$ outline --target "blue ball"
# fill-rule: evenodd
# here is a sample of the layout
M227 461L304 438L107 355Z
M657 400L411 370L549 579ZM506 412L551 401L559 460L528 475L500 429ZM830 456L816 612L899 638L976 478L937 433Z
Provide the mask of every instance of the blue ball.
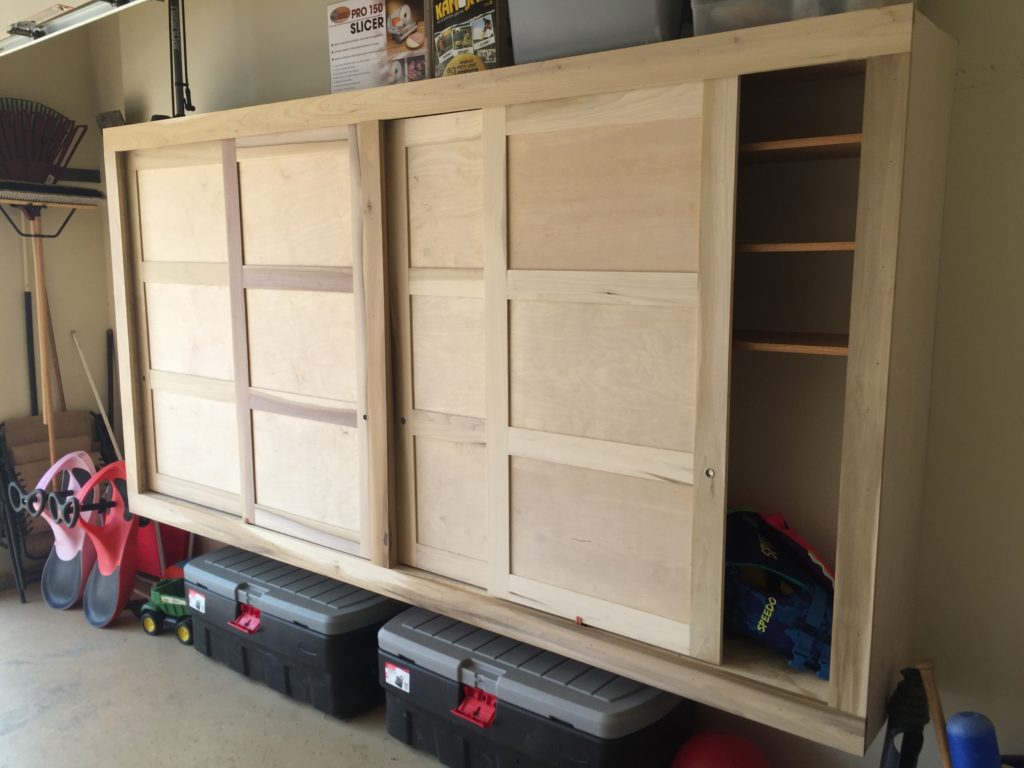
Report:
M975 712L961 712L950 718L947 723L947 732L951 757L954 768L1000 768L1001 763L994 725L986 716Z

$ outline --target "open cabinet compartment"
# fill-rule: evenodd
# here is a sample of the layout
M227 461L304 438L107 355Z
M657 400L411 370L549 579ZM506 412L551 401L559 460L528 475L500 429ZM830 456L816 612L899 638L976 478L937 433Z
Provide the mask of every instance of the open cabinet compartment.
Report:
M847 365L865 88L865 63L854 63L748 76L742 80L733 315L734 337L730 389L729 506L779 514L834 568L836 560ZM830 685L810 672L790 669L786 659L747 639L725 637L725 664L740 663L743 673L827 703Z

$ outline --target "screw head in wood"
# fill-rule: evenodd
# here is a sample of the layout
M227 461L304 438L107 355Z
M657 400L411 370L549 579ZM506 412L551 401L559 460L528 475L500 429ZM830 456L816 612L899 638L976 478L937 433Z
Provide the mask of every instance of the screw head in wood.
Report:
M706 468L705 473L706 477L710 478L714 478L715 474L715 470L712 468Z

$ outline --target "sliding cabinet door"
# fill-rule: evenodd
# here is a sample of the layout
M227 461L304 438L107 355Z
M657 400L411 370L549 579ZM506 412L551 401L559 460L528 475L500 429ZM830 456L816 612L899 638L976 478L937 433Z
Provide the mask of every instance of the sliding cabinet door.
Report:
M313 143L291 138L262 145L251 142L236 149L237 187L240 215L240 289L237 293L239 352L248 362L248 390L241 396L248 409L240 416L252 425L242 441L251 440L253 523L330 544L336 548L359 551L368 512L365 456L366 424L359 416L366 412L365 359L359 327L362 317L359 253L352 224L355 217L352 161L347 128Z
M725 492L725 452L735 175L737 85L735 79L484 110L486 358L487 429L491 491L490 588L497 594L593 626L711 661L719 661Z
M397 351L396 388L399 411L398 450L399 559L406 564L480 586L486 586L488 557L485 382L483 165L480 112L466 112L396 121L388 129L389 244Z
M134 153L129 160L141 349L148 385L145 399L148 488L238 515L249 523L385 562L387 486L370 478L386 478L387 396L379 123ZM370 509L378 510L379 543L368 536L374 527ZM368 378L368 360L379 374Z
M738 82L729 80L395 121L387 128L389 252L396 354L400 562L485 588L490 594L713 662L720 659L727 405Z
M147 471L145 485L156 492L242 515L233 354L224 179L220 142L132 153L127 164L126 186L131 203L128 209L134 264L138 350L143 379L141 428Z

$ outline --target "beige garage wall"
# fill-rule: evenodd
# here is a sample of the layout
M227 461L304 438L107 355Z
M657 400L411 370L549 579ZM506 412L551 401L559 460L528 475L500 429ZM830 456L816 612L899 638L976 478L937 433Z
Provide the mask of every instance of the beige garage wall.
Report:
M1015 657L1024 640L1024 619L1018 609L1024 576L1024 518L1017 478L1024 463L1024 365L1021 335L1024 321L1024 58L1021 54L1024 4L1017 0L921 0L924 11L960 41L938 309L924 530L917 602L913 607L918 653L937 658L947 713L969 708L987 712L996 722L1005 751L1024 752L1024 721L1021 717L1024 667ZM203 112L325 93L329 88L324 18L325 0L194 0L187 5L191 77L197 104ZM170 110L165 6L154 3L124 12L107 30L107 46L92 45L93 68L102 74L102 85L89 84L74 66L56 76L38 58L35 69L19 54L20 77L11 73L7 58L0 69L0 81L8 94L20 82L32 97L46 98L92 125L89 102L119 88L114 47L119 47L126 113L132 121ZM766 746L776 766L878 766L878 743L863 761L728 718L707 718L749 733ZM8 236L0 234L0 360L21 360L20 262ZM28 407L22 375L14 369L0 389L0 413ZM102 232L91 230L93 239L63 258L99 274ZM51 288L72 303L56 309L58 325L67 309L82 312L81 283L70 281ZM931 733L921 765L938 765ZM79 63L86 41L60 59L65 64ZM78 384L68 381L74 403L89 404ZM89 344L99 344L105 320L87 334ZM89 351L99 367L103 354L98 346ZM62 349L62 361L71 372L75 363ZM52 247L51 263L60 264L59 246ZM78 158L96 157L93 143Z
M69 408L96 408L70 335L71 329L76 329L101 392L105 392L105 332L110 326L106 250L104 246L105 215L103 211L78 211L60 238L45 241L45 261L56 344ZM70 165L98 170L101 163L101 138L95 121L98 110L97 90L92 74L92 47L88 32L79 31L0 59L0 96L30 99L46 104L89 128ZM28 415L30 406L25 351L25 334L22 301L23 290L22 239L15 235L5 220L0 220L0 360L3 364L3 375L0 379L0 419ZM60 223L63 213L44 212L44 231L53 232Z

